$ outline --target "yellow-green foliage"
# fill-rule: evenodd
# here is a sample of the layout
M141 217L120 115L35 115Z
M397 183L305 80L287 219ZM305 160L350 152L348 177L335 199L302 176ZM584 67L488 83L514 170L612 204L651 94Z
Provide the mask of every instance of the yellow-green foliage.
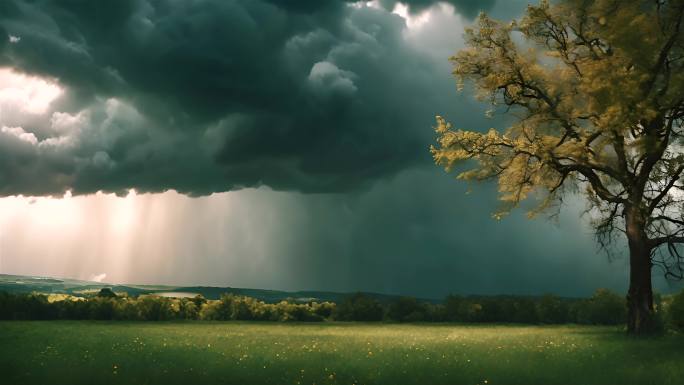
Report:
M583 182L591 201L600 206L602 202L631 204L649 209L648 216L654 208L649 206L670 181L679 178L684 162L676 143L684 114L684 74L681 24L684 0L665 1L659 9L652 0L619 1L611 0L563 0L550 5L549 1L529 6L525 17L511 23L498 22L482 14L475 29L466 30L467 47L451 58L460 88L472 83L478 97L493 104L493 110L512 113L518 120L505 129L482 132L455 129L441 117L437 116L438 145L431 148L435 161L450 171L457 165L462 165L457 178L476 181L496 178L504 208L496 217L506 213L533 193L541 193L540 205L530 215L544 209L561 197L562 189ZM669 203L668 197L660 197L658 203Z
M335 307L334 303L327 302L319 303L315 302L309 303L293 303L286 301L282 301L276 304L269 304L250 297L237 296L231 295L223 295L220 300L211 300L206 302L202 307L199 313L199 318L203 320L246 320L269 321L321 321L330 317Z
M82 297L78 297L67 294L56 294L52 293L52 294L47 295L47 301L51 303L54 302L69 300L74 301L82 300L83 298Z

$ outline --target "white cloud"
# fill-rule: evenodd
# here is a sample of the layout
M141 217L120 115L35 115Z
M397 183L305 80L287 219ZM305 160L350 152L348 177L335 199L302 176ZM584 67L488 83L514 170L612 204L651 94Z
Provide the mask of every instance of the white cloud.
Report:
M87 112L85 111L74 114L68 114L70 113L56 111L52 115L50 119L50 124L51 128L57 132L65 134L69 134L77 131L86 124L88 119Z
M9 42L12 43L16 44L17 43L21 40L21 37L12 35L9 35L8 38Z
M38 139L33 133L27 132L21 127L13 127L1 126L0 131L2 133L14 136L23 141L25 141L34 145L38 144Z
M99 273L101 274L92 275L90 276L89 281L99 282L103 282L103 281L107 276L107 274L105 273Z
M322 61L314 64L308 77L309 82L318 89L324 91L336 92L344 94L352 94L358 90L353 80L356 76L353 72L342 70L332 63L327 61Z

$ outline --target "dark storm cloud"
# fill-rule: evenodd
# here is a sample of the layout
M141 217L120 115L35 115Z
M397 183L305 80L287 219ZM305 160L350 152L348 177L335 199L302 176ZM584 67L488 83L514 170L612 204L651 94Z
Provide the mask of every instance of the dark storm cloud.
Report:
M486 107L474 102L468 92L457 96L447 57L460 48L464 21L435 6L429 23L409 32L401 17L391 14L397 1L380 0L381 9L351 6L347 1L206 0L32 1L0 0L0 66L57 80L65 91L44 114L27 113L0 100L0 195L42 195L103 190L125 193L131 186L141 192L174 189L193 196L260 184L266 187L189 199L172 193L143 195L124 200L93 195L26 205L15 211L19 198L2 199L3 270L20 274L63 275L85 278L105 272L113 281L290 289L365 290L440 298L449 292L586 295L599 286L624 291L628 272L625 258L612 263L596 250L590 229L579 217L583 202L570 197L557 227L541 219L529 222L520 211L497 223L489 214L496 209L495 185L475 186L472 194L431 162L427 147L433 140L434 114L444 115L458 128L482 130L503 125L483 117ZM450 0L457 14L472 19L482 7L501 20L521 15L528 0L486 1ZM408 12L419 15L431 1L410 0Z
M0 10L0 35L21 37L14 45L0 37L0 65L30 74L56 79L66 91L52 106L80 123L67 131L58 131L49 112L43 120L19 121L14 125L36 136L38 143L19 142L15 134L2 132L0 143L4 148L0 178L0 195L22 194L87 193L99 190L120 192L132 187L144 192L174 189L194 196L250 186L267 185L275 189L314 192L346 191L356 189L426 159L433 115L448 108L442 92L453 86L430 59L408 44L402 36L405 20L389 12L396 1L381 1L385 9L355 7L344 1L209 0L188 2L132 0L112 1L3 1ZM494 2L450 1L458 11L469 17ZM408 1L411 12L423 11L432 1Z

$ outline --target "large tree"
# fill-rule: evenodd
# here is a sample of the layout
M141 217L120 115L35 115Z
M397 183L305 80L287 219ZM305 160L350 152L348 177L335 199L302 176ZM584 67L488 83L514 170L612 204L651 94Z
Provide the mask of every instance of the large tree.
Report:
M628 330L633 333L649 332L655 327L651 276L653 266L661 266L668 277L682 278L683 266L679 245L684 243L684 181L680 180L684 166L684 37L683 28L684 0L565 0L528 7L525 17L511 23L501 23L482 14L476 28L466 30L467 47L451 58L459 84L474 87L478 96L492 104L492 111L512 115L514 123L502 130L492 129L486 132L456 130L441 117L437 117L438 146L431 148L435 161L450 171L456 166L460 179L479 181L496 179L504 206L498 217L532 195L539 200L531 215L559 205L565 193L584 192L598 241L607 248L616 235L626 235L630 259L630 282L628 296Z

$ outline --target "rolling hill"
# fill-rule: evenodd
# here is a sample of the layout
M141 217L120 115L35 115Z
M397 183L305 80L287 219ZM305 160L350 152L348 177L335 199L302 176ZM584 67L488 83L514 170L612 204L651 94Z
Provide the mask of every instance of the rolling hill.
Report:
M138 285L130 284L114 284L63 278L28 276L0 274L0 290L12 293L27 293L34 292L48 294L68 294L76 296L85 296L96 293L103 288L110 288L116 293L126 293L131 296L155 294L164 296L177 297L193 296L199 294L208 299L217 299L223 294L232 294L242 296L247 296L261 300L268 303L274 303L284 300L300 302L321 301L338 302L352 293L344 293L321 291L297 291L293 292L272 290L225 287L201 286ZM388 302L399 296L374 293L364 293L382 302ZM429 302L439 302L437 300L425 300Z

